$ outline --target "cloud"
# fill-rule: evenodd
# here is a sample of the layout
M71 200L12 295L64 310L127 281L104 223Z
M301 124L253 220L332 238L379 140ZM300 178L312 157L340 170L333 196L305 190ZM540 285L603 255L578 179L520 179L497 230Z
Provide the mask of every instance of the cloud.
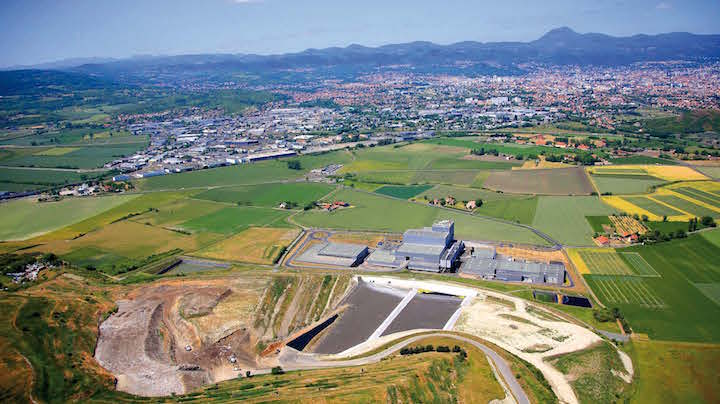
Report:
M671 4L664 1L662 1L656 5L656 9L661 10L665 10L673 8Z

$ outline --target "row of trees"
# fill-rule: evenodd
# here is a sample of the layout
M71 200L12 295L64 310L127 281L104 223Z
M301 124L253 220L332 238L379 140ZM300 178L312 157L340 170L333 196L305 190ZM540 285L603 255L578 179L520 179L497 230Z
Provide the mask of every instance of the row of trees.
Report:
M400 352L401 355L410 355L427 352L449 352L458 353L460 357L465 358L467 357L467 352L459 346L455 345L452 349L448 346L440 345L436 348L432 345L427 345L423 346L407 347L401 349Z

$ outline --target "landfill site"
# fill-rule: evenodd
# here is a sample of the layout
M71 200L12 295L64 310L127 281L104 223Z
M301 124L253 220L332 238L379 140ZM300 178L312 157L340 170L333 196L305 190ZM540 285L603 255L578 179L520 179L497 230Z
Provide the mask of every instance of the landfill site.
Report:
M555 390L562 392L568 382L555 370L544 362L543 357L582 349L600 340L588 330L547 314L529 312L522 300L451 283L379 276L284 274L269 278L256 274L200 280L168 280L137 288L118 303L118 311L101 323L95 357L101 365L116 377L118 390L142 396L158 396L187 393L204 385L247 375L269 373L272 367L280 366L284 369L303 369L307 367L338 366L336 361L362 354L405 335L428 330L460 331L484 338L534 364L542 371Z

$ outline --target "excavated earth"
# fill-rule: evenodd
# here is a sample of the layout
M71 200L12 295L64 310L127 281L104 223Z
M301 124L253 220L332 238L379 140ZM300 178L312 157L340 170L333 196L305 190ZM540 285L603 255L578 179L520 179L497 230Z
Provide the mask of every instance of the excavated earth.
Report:
M187 393L203 385L235 378L239 375L275 366L277 359L269 355L261 355L262 348L279 344L291 335L328 315L351 287L348 276L334 277L323 284L323 277L302 275L286 277L254 276L198 280L177 280L163 281L136 289L124 299L117 302L118 310L100 325L95 357L100 364L117 378L117 389L140 396L162 396ZM326 290L326 300L319 299L321 284Z
M252 321L252 307L257 300L265 282L255 281L250 284L229 284L225 282L205 282L201 283L189 282L169 282L145 288L118 302L118 311L101 324L95 357L99 363L117 377L117 388L122 391L145 396L158 396L184 393L202 385L227 378L227 373L255 369L258 365L255 352L256 338L249 325Z

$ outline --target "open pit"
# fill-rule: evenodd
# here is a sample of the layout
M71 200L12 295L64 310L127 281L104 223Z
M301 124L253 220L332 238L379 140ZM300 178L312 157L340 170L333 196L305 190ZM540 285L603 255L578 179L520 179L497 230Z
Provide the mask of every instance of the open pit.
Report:
M99 363L117 377L117 389L131 393L148 396L158 396L181 393L222 378L224 374L236 368L256 368L254 345L257 339L249 325L253 314L253 305L267 281L249 279L242 282L194 281L166 282L137 290L129 295L127 299L117 302L118 311L101 324L95 357Z

